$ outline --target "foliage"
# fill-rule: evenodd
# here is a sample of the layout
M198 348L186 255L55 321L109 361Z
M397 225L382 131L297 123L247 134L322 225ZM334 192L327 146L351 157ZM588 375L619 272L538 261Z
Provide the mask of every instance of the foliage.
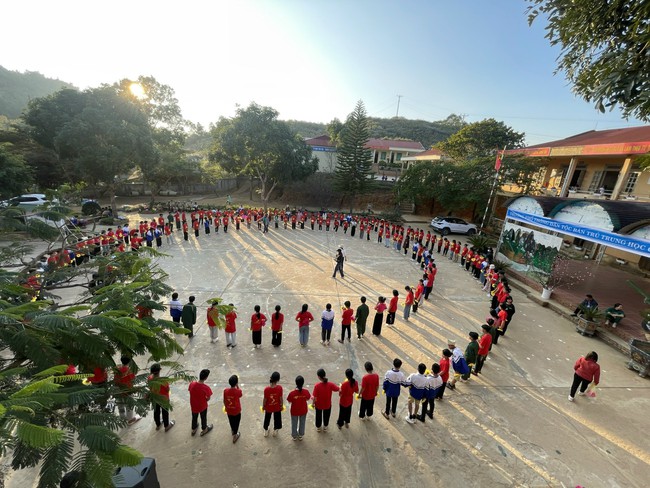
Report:
M507 146L510 149L520 148L524 146L525 134L517 132L502 122L498 122L494 119L485 119L485 120L467 125L444 141L436 145L445 155L455 160L459 161L495 155L496 151Z
M345 124L341 122L338 118L334 118L333 120L328 123L326 128L328 136L329 136L331 141L334 145L338 147L341 143L341 137Z
M23 73L16 71L12 71L0 66L0 115L4 115L11 119L17 119L28 105L29 100L49 95L63 88L73 86L58 79L48 78L38 72L26 71Z
M219 165L225 170L238 175L249 175L258 178L261 184L260 194L266 211L270 195L277 186L292 181L301 181L317 170L318 163L311 153L311 149L301 138L291 131L287 124L278 120L278 111L252 103L246 108L238 108L236 116L232 119L220 118L218 124L212 128L213 144L210 155L210 161Z
M534 269L544 273L550 273L553 268L553 264L559 252L558 248L551 246L546 246L535 241L535 234L532 230L526 231L519 229L509 228L503 235L500 251L510 260L522 264L526 264Z
M285 121L284 121L293 132L306 139L316 137L322 135L326 132L326 125L322 123L309 122L290 119Z
M0 200L9 198L22 193L30 187L32 180L32 170L20 156L11 154L8 149L6 144L0 144L0 181L2 181L0 188Z
M530 25L539 17L547 19L546 36L552 46L558 46L562 49L558 58L557 72L562 71L573 85L573 91L586 100L595 103L597 109L603 112L616 106L620 106L625 117L633 116L646 121L650 120L650 60L648 44L648 20L650 16L650 3L645 0L527 0L532 4L528 10Z
M366 193L372 188L372 161L371 152L364 147L369 139L369 123L363 102L359 100L354 110L347 118L344 127L341 132L337 158L338 163L335 169L335 187L346 196L352 196Z
M470 245L472 247L476 248L481 253L485 252L488 248L493 246L493 240L489 237L483 234L475 234L467 237L467 241Z

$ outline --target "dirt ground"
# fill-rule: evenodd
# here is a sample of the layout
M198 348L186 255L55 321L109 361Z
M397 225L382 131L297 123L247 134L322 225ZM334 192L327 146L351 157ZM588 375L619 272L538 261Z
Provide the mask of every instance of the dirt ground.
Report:
M179 338L186 352L179 360L194 374L207 367L212 371L208 382L215 393L209 406L209 420L215 428L207 437L191 437L187 384L173 384L171 397L176 425L170 432L156 431L151 415L120 433L127 444L156 459L160 484L165 488L191 483L198 487L390 487L408 486L533 487L645 487L650 476L647 412L650 408L650 383L625 367L628 358L595 339L579 336L571 323L513 291L517 312L506 336L494 347L482 374L446 393L444 401L436 403L435 420L411 425L405 421L407 392L403 390L396 419L386 420L380 414L386 397L379 395L371 422L359 422L355 400L351 428L339 431L335 424L339 412L335 396L329 432L316 433L313 410L308 415L306 436L302 442L291 441L289 412L282 413L284 426L277 437L263 437L261 406L262 392L272 371L279 370L286 397L297 374L305 376L307 389L312 390L318 368L325 368L331 381L342 382L344 369L351 368L360 379L365 361L371 360L382 378L395 356L402 358L406 375L415 371L419 361L431 366L451 338L464 350L469 330L479 330L487 311L488 299L473 278L446 259L437 258L439 271L431 298L408 323L401 318L402 295L395 327L384 326L382 335L325 347L319 344L319 315L329 301L337 313L333 337L339 337L340 308L346 299L356 307L364 294L373 308L378 296L417 282L419 270L408 257L376 243L375 234L370 242L334 232L274 229L265 235L254 229L207 235L184 242L175 235L175 243L162 249L171 256L160 260L182 301L195 294L200 311L194 339ZM211 345L205 319L205 300L217 296L238 306L238 346L233 350L226 348L223 332L218 343ZM596 398L577 397L574 404L567 401L574 360L592 350L598 351L603 374ZM287 317L281 348L270 345L270 330L263 330L263 348L254 350L247 326L256 303L268 317L278 303ZM243 391L241 439L233 446L226 417L222 412L222 391L232 373L238 374ZM294 317L304 302L317 319L312 325L308 348L299 347ZM342 243L347 251L346 279L332 279L334 249ZM13 476L7 487L31 487L29 471ZM138 221L142 216L132 213L131 220Z

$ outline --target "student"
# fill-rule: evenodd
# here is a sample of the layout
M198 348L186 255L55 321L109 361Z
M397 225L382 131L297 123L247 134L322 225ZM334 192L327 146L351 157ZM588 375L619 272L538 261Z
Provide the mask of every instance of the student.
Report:
M234 309L234 304L230 303L229 306L233 308L230 312L227 313L225 317L226 322L226 326L225 328L227 347L232 348L236 347L236 321L237 315L235 309Z
M292 437L294 441L297 440L302 441L305 431L305 427L308 410L308 402L311 396L309 391L303 387L304 383L304 378L300 375L295 378L296 388L288 394L287 400L291 405L290 413L291 415L291 421Z
M271 417L273 416L273 436L277 436L277 432L282 428L282 420L281 413L283 409L283 389L278 383L280 379L280 373L276 371L271 374L270 381L270 385L265 388L264 391L262 409L265 413L263 426L264 432L264 437L268 437L270 432L269 426L270 426Z
M207 321L210 333L211 343L215 343L219 340L218 335L218 328L217 326L219 313L217 308L218 302L212 302L207 310Z
M332 330L335 314L330 303L326 304L326 310L323 311L321 315L321 344L328 346L330 345L331 332Z
M458 380L463 375L467 374L469 371L463 352L456 346L456 341L449 339L448 342L448 347L452 354L451 361L451 365L454 371L454 378L446 384L451 390L455 390L455 385Z
M611 325L612 328L616 328L619 323L625 316L623 309L623 305L620 303L615 303L613 307L610 307L605 310L605 325ZM508 300L511 300L510 296L506 301L506 306L508 306ZM505 335L505 329L504 332Z
M453 356L449 349L442 349L442 356L439 362L440 370L440 376L442 380L442 385L438 388L437 393L435 397L436 400L443 400L444 393L449 379L449 373L451 364L449 359Z
M398 399L400 394L400 388L404 386L405 380L404 374L400 370L402 362L399 358L395 358L393 362L393 368L387 371L383 384L383 389L386 395L386 408L382 413L386 419L390 419L389 414L395 419Z
M376 336L380 336L383 322L383 312L386 310L385 297L381 296L378 298L378 302L375 308L376 313L374 319L373 323L372 334Z
M172 295L171 300L169 304L170 311L170 315L172 318L173 322L177 323L181 323L181 318L183 307L182 303L178 300L179 294L175 291Z
M339 272L341 276L341 278L344 278L344 272L343 268L344 264L344 256L341 248L337 249L336 255L334 259L336 263L332 278L336 278L336 273Z
M427 391L428 380L425 374L426 370L426 366L423 362L418 365L418 372L412 374L406 379L405 386L409 387L408 410L408 414L406 417L406 421L413 425L418 417L418 414L420 403L426 397Z
M393 325L395 320L395 316L398 308L399 293L396 289L392 291L393 296L389 302L388 311L386 322L387 325Z
M296 315L295 319L298 323L299 329L299 342L302 347L306 347L308 343L309 337L309 325L314 319L313 315L308 311L308 304L303 304L300 312Z
M197 316L197 309L195 304L194 306L195 296L189 296L189 302L183 306L181 314L181 321L184 328L189 329L190 332L188 336L191 339L194 335L194 325L196 324Z
M337 340L341 343L344 343L346 332L347 334L348 342L351 342L351 325L354 315L354 309L351 308L351 301L345 301L342 309L341 328L341 339Z
M225 389L223 393L224 409L228 417L231 430L233 444L237 442L240 437L239 427L241 419L241 404L240 399L242 396L242 392L238 385L238 375L232 375L228 381L230 387Z
M205 383L210 373L210 369L203 369L200 373L198 381L191 382L188 388L190 399L190 403L192 416L191 429L192 427L191 435L194 436L198 429L198 418L200 415L201 421L201 431L200 436L204 436L213 429L213 425L207 423L207 419L208 403L212 395L212 389Z
M408 321L409 320L411 308L413 304L414 300L414 295L413 291L410 286L405 286L405 290L407 293L405 301L404 310L404 316L403 314L404 319Z
M175 426L175 421L169 419L169 411L167 407L169 406L170 390L168 382L159 380L160 376L161 366L159 363L153 363L150 369L150 374L147 379L149 384L149 389L154 407L154 421L156 425L156 430L161 430L159 429L164 426L165 433ZM162 424L161 421L161 413L162 415Z
M250 329L252 334L252 341L254 345L254 348L260 348L262 341L262 329L265 325L267 320L266 316L260 312L261 309L259 305L255 305L254 309L255 313L251 317L251 325Z
M354 319L356 325L357 335L358 339L362 339L365 333L366 329L366 325L369 314L369 308L366 302L366 296L360 297L361 304L356 310L356 315Z
M282 335L284 316L281 312L280 314L281 306L276 304L275 309L275 313L271 315L271 319L272 341L271 342L274 347L280 347L282 340Z
M361 388L359 394L361 400L360 404L359 417L363 420L369 420L373 415L374 404L379 388L379 375L374 372L372 363L368 360L364 365L366 373L363 377L361 383Z
M114 383L120 391L120 393L116 394L116 402L118 409L119 415L122 419L126 420L128 425L132 425L141 419L140 415L136 415L133 405L129 403L128 397L130 396L130 392L133 388L133 382L135 379L135 374L130 368L131 358L127 356L121 356L121 366L115 371L114 378Z
M478 340L479 336L477 332L472 331L468 333L470 341L466 347L465 354L465 359L467 363L469 370L466 374L462 375L462 380L468 380L470 376L470 372L477 361L479 351L479 347Z
M359 389L358 382L355 380L353 370L348 368L345 372L346 380L341 384L339 392L339 416L337 422L338 429L342 429L343 425L348 429L351 418L352 407L355 393L358 393Z
M325 370L321 368L317 372L317 374L319 381L314 387L312 404L316 412L315 421L317 432L327 432L329 421L331 413L331 397L333 392L338 392L339 388L337 385L328 381Z
M576 392L580 385L580 390L579 395L584 395L587 388L593 380L594 385L598 385L600 378L600 366L597 364L598 360L598 356L596 352L592 351L585 356L578 359L574 365L574 376L568 400L573 402L575 397Z
M443 381L439 373L441 369L439 364L435 363L432 364L430 374L427 375L427 391L426 396L422 404L422 413L417 419L424 423L427 415L432 420L435 408L435 399L439 389L443 387Z
M482 368L489 353L490 347L492 343L492 336L490 332L490 326L486 324L482 324L482 334L479 340L479 346L476 364L475 364L474 369L472 372L475 376L481 373Z
M420 304L421 304L421 300L424 292L424 280L420 279L414 293L414 298L412 310L413 314L416 314Z

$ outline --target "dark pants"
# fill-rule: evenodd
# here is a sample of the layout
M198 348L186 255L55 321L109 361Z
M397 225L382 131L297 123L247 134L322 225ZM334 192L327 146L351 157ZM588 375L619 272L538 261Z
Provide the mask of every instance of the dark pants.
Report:
M240 414L234 415L228 415L228 419L230 424L232 435L236 435L239 431L239 427L241 419L241 412Z
M341 406L340 404L339 409L339 416L337 422L337 426L341 427L345 424L349 424L350 422L352 409L352 405L345 407L347 406Z
M162 415L162 424L165 428L169 426L169 411L157 403L154 408L154 419L156 426L161 426L161 413Z
M341 340L343 341L345 340L346 330L347 332L347 336L349 341L351 337L351 324L347 324L349 325L342 325L341 334Z
M392 397L386 396L386 406L385 410L386 414L390 414L391 412L394 416L396 413L397 403L399 397Z
M438 388L435 398L436 399L442 400L446 387L446 382L442 382L444 383Z
M329 342L331 337L331 328L327 329L323 328L322 327L321 334L322 341L326 341Z
M320 428L322 424L325 428L328 426L331 413L331 408L326 410L316 409L315 412L315 423L317 428Z
M192 421L191 426L192 430L196 430L198 427L198 418L200 414L201 422L201 429L206 431L207 427L207 409L208 411L207 407L206 409L199 413L192 413Z
M363 418L367 416L372 418L373 412L375 399L366 400L362 398L360 402L360 406L359 415L360 418Z
M264 430L268 430L270 424L271 416L273 416L273 426L274 430L280 430L282 427L282 421L281 412L279 411L277 412L265 412L264 421L263 426Z
M421 421L425 421L425 416L428 416L432 420L435 408L435 398L433 397L429 399L424 399L421 403L421 414L419 418Z
M280 346L282 341L282 333L279 331L272 331L272 340L271 342L273 346Z
M590 380L585 379L578 375L579 374L574 373L574 377L573 382L571 387L570 396L574 398L579 386L580 386L580 392L583 393L585 392L591 382Z
M426 286L424 292L424 299L427 300L428 300L430 294L432 290L432 286Z
M337 263L334 270L333 277L336 277L337 270L339 272L342 278L344 277L343 264L341 263Z
M396 312L388 312L386 322L386 324L390 324L390 325L394 324Z
M476 373L480 373L487 357L487 355L479 355L478 354L476 363L474 367L474 372Z

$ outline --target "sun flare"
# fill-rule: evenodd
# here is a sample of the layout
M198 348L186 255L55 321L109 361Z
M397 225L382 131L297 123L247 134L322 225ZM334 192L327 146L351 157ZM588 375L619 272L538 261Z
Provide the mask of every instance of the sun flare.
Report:
M130 84L129 89L131 93L134 97L138 99L142 99L146 98L146 93L144 88L140 83L134 82Z

